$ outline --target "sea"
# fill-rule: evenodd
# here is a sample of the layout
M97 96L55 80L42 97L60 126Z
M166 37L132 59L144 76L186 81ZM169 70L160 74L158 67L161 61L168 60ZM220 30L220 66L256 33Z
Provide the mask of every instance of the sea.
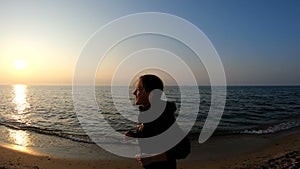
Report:
M38 133L68 139L76 142L93 143L93 141L84 129L80 121L73 105L72 86L45 86L11 85L2 85L0 88L0 125L4 126L11 129ZM254 135L263 135L291 129L300 126L300 86L227 86L226 104L219 124L213 135L214 136L247 134ZM95 86L95 97L98 105L100 116L96 118L102 117L114 128L115 132L122 133L136 127L136 122L128 119L120 114L112 98L111 90L111 86ZM202 128L208 114L211 103L211 86L198 86L200 98L199 111L195 112L197 116L189 133L190 137L196 140ZM166 100L175 102L179 111L182 103L179 87L175 86L166 86L164 90ZM137 119L138 114L131 112L131 110L125 102L129 101L132 107L136 107L134 104L133 87L129 89L129 100L124 100L124 104L120 103L118 108L128 112L129 119ZM94 131L99 132L97 137L109 137L113 135L106 127L93 126L94 124L85 123L90 128L94 127ZM193 95L193 87L183 86L190 96ZM195 104L197 99L190 97L189 104ZM191 118L188 113L185 117L187 120ZM127 88L120 86L120 90Z

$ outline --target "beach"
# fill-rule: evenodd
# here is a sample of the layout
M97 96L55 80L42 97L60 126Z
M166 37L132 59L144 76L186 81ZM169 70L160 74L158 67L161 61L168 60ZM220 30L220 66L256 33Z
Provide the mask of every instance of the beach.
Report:
M145 166L154 161L164 160L168 157L174 158L184 154L179 143L181 138L189 137L191 142L191 153L184 159L177 159L177 169L300 169L300 5L300 0L283 1L275 0L271 3L263 1L189 1L105 1L98 0L82 1L60 1L46 0L42 1L2 0L0 4L1 17L0 48L0 169L143 169L138 162L143 161ZM160 154L174 149L165 156ZM147 159L150 154L158 158ZM146 158L137 161L136 157Z
M111 129L123 133L136 125L130 121L121 116L115 108L110 93L110 88L106 86L100 86L96 88L96 94L99 98L98 103L102 113L101 117L98 111L87 111L83 114L78 114L74 109L71 86L33 86L17 85L15 86L0 86L1 99L0 106L0 169L21 169L25 168L42 169L62 168L89 169L95 168L110 169L140 169L135 159L116 156L97 146L91 138L95 138L102 143L112 146L122 144L120 152L129 152L136 141L123 145L124 140L113 139L115 134ZM178 160L178 169L211 169L230 168L234 169L241 168L299 168L300 135L299 100L300 87L287 87L283 86L271 87L250 87L246 86L238 87L228 87L228 96L222 118L213 136L201 145L197 142L199 134L205 121L210 105L210 88L199 86L201 93L201 106L197 116L197 120L190 132L192 143L192 152L186 159ZM176 99L175 88L171 86L165 89L167 96L179 106L181 102ZM137 116L125 104L121 104L121 109L126 111L130 120ZM188 114L184 120L189 121L193 120L192 114ZM186 91L193 92L192 87L186 87ZM86 121L80 121L79 117L84 118ZM83 105L89 105L89 100ZM107 121L111 125L104 125ZM86 133L89 131L96 131L98 132ZM190 98L191 103L196 102ZM193 112L191 109L185 112ZM121 85L120 90L124 89Z
M202 168L206 169L215 168L284 168L282 167L293 168L300 168L300 128L296 128L289 130L277 133L262 135L238 135L216 136L211 138L206 142L202 144L195 142L192 143L192 152L186 159L178 160L178 169L197 169ZM129 168L138 169L139 167L134 159L120 157L110 154L94 144L79 143L67 139L33 133L35 139L39 139L43 141L47 140L52 143L37 147L20 147L2 142L0 148L0 169L20 169L24 168L29 169L49 169L54 168L58 169L69 168L81 169L82 168L125 169Z

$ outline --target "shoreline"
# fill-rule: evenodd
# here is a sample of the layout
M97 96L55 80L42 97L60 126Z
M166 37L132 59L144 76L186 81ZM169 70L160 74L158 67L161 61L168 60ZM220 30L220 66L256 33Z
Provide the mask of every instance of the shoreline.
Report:
M271 134L261 135L251 135L245 134L239 135L217 136L211 138L206 142L202 144L195 142L192 143L192 152L186 159L178 160L178 169L194 169L202 168L206 169L213 168L262 168L264 167L281 168L288 165L300 168L300 126L289 130ZM130 158L119 157L111 154L94 144L90 144L80 143L65 139L33 133L29 133L30 137L34 138L36 142L48 141L37 148L35 142L22 149L22 146L18 146L5 142L2 137L0 145L0 169L11 169L32 168L37 169L46 168L72 168L76 169L85 168L129 168L138 169L139 167L135 160ZM0 127L2 134L4 128Z

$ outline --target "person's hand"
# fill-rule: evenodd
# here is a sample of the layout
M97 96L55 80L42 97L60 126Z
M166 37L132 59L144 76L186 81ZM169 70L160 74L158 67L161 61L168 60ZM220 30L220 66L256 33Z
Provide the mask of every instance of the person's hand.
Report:
M136 159L141 168L143 168L143 166L151 164L153 161L152 162L152 157L142 157L142 155L136 155Z
M136 159L140 167L143 168L143 165L140 155L136 155Z
M125 131L125 136L130 137L134 137L134 133L131 131L127 131L126 133Z
M125 132L125 141L127 141L132 140L135 136L133 132L132 131L129 131Z
M145 166L143 165L148 165L154 162L157 162L164 161L168 160L166 153L161 153L163 154L159 154L154 156L136 155L136 159L141 167Z

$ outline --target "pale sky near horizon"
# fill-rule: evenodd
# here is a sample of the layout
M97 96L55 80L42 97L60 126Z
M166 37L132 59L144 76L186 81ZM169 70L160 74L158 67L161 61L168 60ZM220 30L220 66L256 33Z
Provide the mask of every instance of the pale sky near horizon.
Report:
M88 0L45 0L41 1L33 0L24 1L20 0L0 0L0 84L14 84L18 83L33 84L71 84L77 59L85 43L100 27L119 17L140 12L162 12L178 16L187 20L203 31L213 44L223 62L228 85L300 85L300 1L294 0L284 1L276 0L272 1L248 0L243 1L237 0L187 1L163 1L157 0L151 1L123 0L104 1ZM107 72L97 76L101 82L111 76L111 72ZM199 73L199 80L201 84L208 84L207 79L202 79Z

